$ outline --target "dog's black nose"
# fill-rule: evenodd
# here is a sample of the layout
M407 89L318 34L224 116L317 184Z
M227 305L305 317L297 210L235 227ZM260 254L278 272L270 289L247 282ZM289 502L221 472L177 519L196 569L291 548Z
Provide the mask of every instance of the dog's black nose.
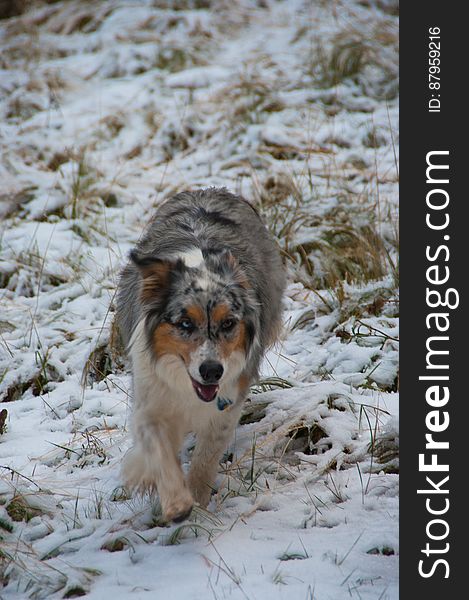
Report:
M224 370L222 364L216 361L210 360L206 360L200 365L199 370L200 373L205 384L206 383L214 383L218 382L222 375Z

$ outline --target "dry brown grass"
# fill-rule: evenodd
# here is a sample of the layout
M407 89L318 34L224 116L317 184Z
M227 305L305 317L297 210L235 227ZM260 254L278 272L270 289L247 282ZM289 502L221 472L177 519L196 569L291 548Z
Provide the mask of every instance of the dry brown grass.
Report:
M262 181L253 173L254 201L271 230L277 238L285 261L292 267L294 276L309 288L332 289L343 283L360 283L380 279L391 270L397 276L397 268L390 254L398 250L398 238L387 241L380 232L379 217L374 199L365 195L361 198L352 197L349 193L342 193L340 204L322 214L314 214L314 198L310 195L305 197L304 186L298 177L294 177L285 172L269 175ZM296 241L300 232L303 239L308 231L311 240Z

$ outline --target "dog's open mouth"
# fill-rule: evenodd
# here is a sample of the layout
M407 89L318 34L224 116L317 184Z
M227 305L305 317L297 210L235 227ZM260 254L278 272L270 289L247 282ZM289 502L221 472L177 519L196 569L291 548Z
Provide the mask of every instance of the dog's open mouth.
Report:
M215 384L205 385L200 383L191 377L192 384L196 393L199 398L205 402L209 402L213 400L216 396L219 389L219 385Z

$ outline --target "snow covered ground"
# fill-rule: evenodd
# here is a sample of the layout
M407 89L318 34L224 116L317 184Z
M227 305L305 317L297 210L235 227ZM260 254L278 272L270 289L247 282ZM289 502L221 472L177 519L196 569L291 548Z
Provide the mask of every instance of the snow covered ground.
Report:
M174 599L393 599L398 597L398 472L397 117L397 3L392 0L336 1L276 0L75 0L54 2L33 0L25 13L0 22L0 397L0 596L6 598ZM113 302L118 272L156 205L179 190L222 185L254 201L279 241L289 272L283 339L266 357L261 383L255 388L219 473L218 490L207 511L195 509L188 523L163 527L154 498L129 497L120 480L120 463L129 446L130 376L113 324ZM190 461L190 438L183 459Z

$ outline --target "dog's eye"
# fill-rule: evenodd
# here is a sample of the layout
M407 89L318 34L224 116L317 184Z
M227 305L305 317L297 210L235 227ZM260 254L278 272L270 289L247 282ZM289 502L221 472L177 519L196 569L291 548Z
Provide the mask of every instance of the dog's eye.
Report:
M236 324L236 320L232 318L227 318L229 319L225 319L221 324L221 329L224 331L229 331L234 328L235 324Z
M194 329L194 325L191 320L187 318L184 318L177 322L177 326L183 331L188 332L192 331Z

